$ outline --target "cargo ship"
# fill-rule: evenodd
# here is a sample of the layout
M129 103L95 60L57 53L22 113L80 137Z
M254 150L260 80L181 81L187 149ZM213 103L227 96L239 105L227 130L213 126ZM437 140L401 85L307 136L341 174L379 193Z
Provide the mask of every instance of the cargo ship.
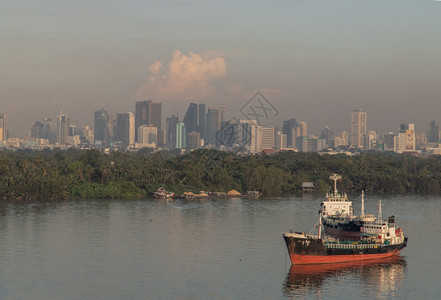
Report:
M357 240L348 240L322 235L322 214L320 214L318 225L318 235L307 234L302 232L291 232L281 233L285 241L292 265L301 264L314 264L337 263L378 259L399 255L400 251L407 246L408 238L403 232L401 228L395 226L395 216L389 217L387 221L381 219L381 202L380 200L378 217L374 221L365 222L360 229L360 238Z
M329 178L334 181L334 190L326 194L326 199L321 204L319 213L322 215L324 232L335 237L356 240L360 238L361 229L366 222L368 223L375 221L375 215L367 214L365 213L364 204L364 192L362 192L361 199L361 211L360 215L353 214L352 201L349 201L346 193L339 193L337 187L337 181L341 181L341 176L337 174L333 174Z

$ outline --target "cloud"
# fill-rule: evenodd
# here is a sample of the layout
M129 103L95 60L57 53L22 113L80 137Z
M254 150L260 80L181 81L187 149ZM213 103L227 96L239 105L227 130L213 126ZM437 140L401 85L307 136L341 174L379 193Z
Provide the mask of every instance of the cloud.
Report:
M226 75L226 63L224 58L220 57L218 51L213 50L198 54L190 51L187 55L182 53L178 50L174 50L171 61L165 67L162 62L156 61L149 67L150 75L146 84L142 86L134 96L138 100L149 98L153 98L157 100L170 100L187 99L198 100L216 93L216 87Z

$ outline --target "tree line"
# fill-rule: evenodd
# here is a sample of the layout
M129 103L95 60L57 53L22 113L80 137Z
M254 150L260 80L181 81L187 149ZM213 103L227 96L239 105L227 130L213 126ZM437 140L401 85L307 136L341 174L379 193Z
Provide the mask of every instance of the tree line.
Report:
M97 150L44 151L40 152L24 151L0 151L0 200L21 199L26 201L41 200L54 200L70 198L115 198L146 197L161 187L176 193L206 191L227 192L233 188L241 192L249 190L257 190L268 196L291 194L300 191L302 183L308 181L313 182L319 192L329 191L333 186L329 176L335 172L343 176L339 189L349 193L364 190L367 194L382 193L438 193L441 189L441 157L435 156L424 158L396 154L378 153L364 153L356 156L338 155L320 155L316 153L297 153L290 151L270 155L238 156L233 153L204 149L200 149L184 155L175 155L169 151L131 153L113 152L106 154Z

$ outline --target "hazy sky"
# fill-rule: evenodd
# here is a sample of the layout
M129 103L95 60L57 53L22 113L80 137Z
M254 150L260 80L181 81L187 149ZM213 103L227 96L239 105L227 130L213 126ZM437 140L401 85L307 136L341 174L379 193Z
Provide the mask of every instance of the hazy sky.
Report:
M228 117L232 116L259 89L279 111L279 115L270 122L279 127L282 121L293 117L308 123L309 133L316 134L327 124L337 133L349 129L351 109L364 108L368 113L368 130L396 131L401 123L415 123L417 132L426 132L430 120L441 121L441 2L430 0L364 0L213 1L83 0L0 0L0 113L7 113L9 132L19 137L26 134L35 121L48 116L55 118L61 109L71 116L71 122L79 126L90 124L93 128L93 111L102 108L112 112L134 111L135 101L147 99L163 102L163 119L177 111L182 119L190 101L206 103L210 106L220 106L226 96Z

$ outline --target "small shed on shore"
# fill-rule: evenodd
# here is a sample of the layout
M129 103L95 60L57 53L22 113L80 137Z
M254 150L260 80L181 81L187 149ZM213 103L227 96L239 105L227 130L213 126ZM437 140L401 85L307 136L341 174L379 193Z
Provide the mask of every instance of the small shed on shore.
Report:
M302 191L305 192L313 192L315 189L314 184L311 182L303 182L302 185Z

